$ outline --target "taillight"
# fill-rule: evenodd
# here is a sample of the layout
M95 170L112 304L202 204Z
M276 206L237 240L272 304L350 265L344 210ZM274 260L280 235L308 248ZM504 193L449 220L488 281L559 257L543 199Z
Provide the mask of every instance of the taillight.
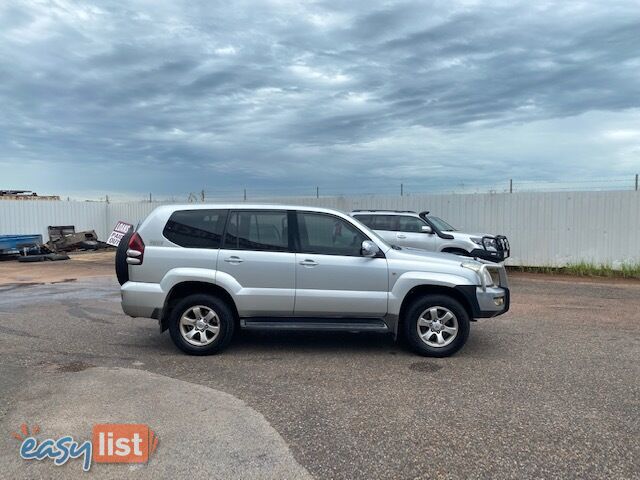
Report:
M131 237L128 244L127 256L126 260L128 264L133 265L138 265L142 264L144 255L145 245L142 239L136 231Z

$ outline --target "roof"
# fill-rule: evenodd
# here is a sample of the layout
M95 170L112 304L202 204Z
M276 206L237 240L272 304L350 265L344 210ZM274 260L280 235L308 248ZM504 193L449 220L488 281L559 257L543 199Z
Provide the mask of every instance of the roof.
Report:
M382 209L378 210L372 209L368 209L366 210L353 210L350 214L394 214L412 216L416 216L419 214L415 211L403 210L386 210Z
M332 209L310 206L271 204L251 204L242 202L240 203L233 203L225 204L217 203L213 204L201 203L196 203L164 205L157 208L157 210L167 210L171 211L180 210L219 209L250 210L256 209L257 210L299 210L324 213L328 213L344 215L342 212Z

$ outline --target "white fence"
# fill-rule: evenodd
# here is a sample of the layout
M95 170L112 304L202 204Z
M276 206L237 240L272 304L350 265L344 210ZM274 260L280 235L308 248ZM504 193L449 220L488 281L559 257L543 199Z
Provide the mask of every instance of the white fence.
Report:
M462 230L472 232L502 233L508 236L512 247L512 257L508 263L514 265L537 266L560 266L581 261L618 266L623 263L640 263L640 192L630 191L607 192L515 193L458 195L362 196L310 198L306 197L288 197L260 199L261 202L330 207L347 212L354 209L377 208L381 209L428 210ZM100 239L105 239L118 220L136 223L147 215L159 203L109 203L50 201L0 201L0 234L42 233L46 240L48 225L75 225L77 230L95 229Z

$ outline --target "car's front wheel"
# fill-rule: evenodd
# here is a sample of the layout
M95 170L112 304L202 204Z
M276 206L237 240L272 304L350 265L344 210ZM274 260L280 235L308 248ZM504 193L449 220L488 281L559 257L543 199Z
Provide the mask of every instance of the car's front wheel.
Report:
M470 326L470 318L465 308L455 299L446 295L426 295L414 301L407 311L404 320L405 336L413 350L420 355L436 357L442 357L449 356L455 353L465 344L469 334Z
M225 301L215 296L206 294L194 294L186 297L178 302L173 308L170 315L169 324L170 335L175 345L186 353L193 355L207 355L217 353L227 346L233 335L235 324L234 313Z

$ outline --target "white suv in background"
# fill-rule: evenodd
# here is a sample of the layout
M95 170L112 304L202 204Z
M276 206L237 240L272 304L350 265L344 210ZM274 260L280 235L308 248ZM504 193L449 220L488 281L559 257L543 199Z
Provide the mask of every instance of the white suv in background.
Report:
M418 213L411 211L381 210L354 210L350 215L355 218L373 230L390 244L399 246L417 248L429 251L450 253L478 258L495 262L501 262L510 256L510 247L507 239L504 235L476 234L464 233L459 231L440 218L432 215L427 212Z
M465 345L472 319L502 315L509 308L509 290L505 268L500 265L392 246L359 222L340 212L320 208L233 204L229 205L158 206L142 223L139 228L122 239L116 257L116 270L121 287L122 309L132 317L147 317L159 320L162 331L168 329L176 346L190 354L203 355L217 352L227 345L237 329L369 331L404 335L417 353L432 356L449 356Z

